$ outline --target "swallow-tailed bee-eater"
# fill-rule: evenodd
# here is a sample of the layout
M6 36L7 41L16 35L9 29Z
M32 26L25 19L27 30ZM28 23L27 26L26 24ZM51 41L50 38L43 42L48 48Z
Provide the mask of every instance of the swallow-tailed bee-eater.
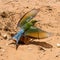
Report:
M33 9L27 13L22 17L18 23L18 25L17 26L21 28L15 36L13 36L13 38L16 42L16 46L18 46L18 42L19 42L22 36L26 36L32 38L40 38L38 39L46 38L50 36L50 33L47 32L40 29L35 26L34 26L37 21L33 19L39 11L39 9Z

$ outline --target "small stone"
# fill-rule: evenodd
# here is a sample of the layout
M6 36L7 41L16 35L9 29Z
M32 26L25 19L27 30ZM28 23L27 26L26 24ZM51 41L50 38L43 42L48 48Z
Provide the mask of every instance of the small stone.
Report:
M2 12L1 15L2 18L6 18L7 17L7 13L6 12Z
M7 34L4 34L3 37L5 39L7 39Z
M57 43L57 47L60 48L60 43Z
M40 50L45 51L46 51L44 48L40 47Z
M60 57L60 53L59 52L56 56L56 57Z
M10 31L10 30L6 25L4 28L5 31Z

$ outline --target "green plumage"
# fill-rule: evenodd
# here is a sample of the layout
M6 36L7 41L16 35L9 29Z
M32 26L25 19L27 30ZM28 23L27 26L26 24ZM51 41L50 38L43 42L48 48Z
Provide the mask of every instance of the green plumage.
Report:
M47 32L35 27L36 26L34 26L37 21L36 20L32 20L36 15L39 11L39 9L34 9L30 11L23 16L20 21L19 21L17 26L18 26L22 29L12 38L16 40L16 45L18 45L18 43L22 36L30 37L35 38L40 38L38 39L49 37L50 35L51 34Z
M18 26L21 27L32 20L34 16L35 18L36 15L39 11L39 9L32 9L32 10L25 14L18 23L17 27Z

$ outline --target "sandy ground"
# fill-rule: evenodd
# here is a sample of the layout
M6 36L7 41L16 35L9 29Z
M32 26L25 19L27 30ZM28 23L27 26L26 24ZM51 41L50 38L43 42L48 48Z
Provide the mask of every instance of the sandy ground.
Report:
M58 47L57 46L58 43L60 43L60 18L59 20L60 16L60 0L0 0L0 60L60 60L60 48ZM15 27L17 27L17 24L20 19L24 14L34 8L38 9L40 9L39 13L36 15L35 19L39 20L38 21L37 23L37 27L38 27L48 32L52 32L50 33L54 34L50 37L43 39L36 39L32 41L34 42L31 42L27 45L20 45L16 51L15 46L16 45L9 45L10 41L11 43L10 39L18 30L19 29ZM5 15L2 14L4 13Z

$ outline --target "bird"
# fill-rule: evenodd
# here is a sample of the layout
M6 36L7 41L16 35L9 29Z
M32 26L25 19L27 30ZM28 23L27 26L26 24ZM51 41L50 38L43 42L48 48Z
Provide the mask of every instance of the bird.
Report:
M31 10L24 15L19 21L17 25L17 27L20 27L20 30L12 37L16 42L16 50L18 48L18 44L21 39L22 36L25 36L29 38L29 37L32 38L38 39L36 38L41 39L46 38L50 36L50 33L36 27L35 24L37 22L39 22L37 20L33 19L37 14L38 13L40 9L33 9Z

